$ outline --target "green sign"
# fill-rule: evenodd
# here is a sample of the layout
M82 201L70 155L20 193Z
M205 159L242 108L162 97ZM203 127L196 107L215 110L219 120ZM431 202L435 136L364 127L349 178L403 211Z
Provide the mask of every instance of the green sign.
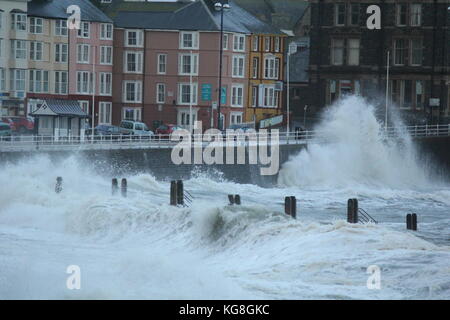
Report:
M221 105L226 105L227 99L227 89L226 87L222 87L221 94Z
M203 84L201 90L202 100L205 101L211 101L212 97L212 93L211 95L212 89L212 85L210 84Z

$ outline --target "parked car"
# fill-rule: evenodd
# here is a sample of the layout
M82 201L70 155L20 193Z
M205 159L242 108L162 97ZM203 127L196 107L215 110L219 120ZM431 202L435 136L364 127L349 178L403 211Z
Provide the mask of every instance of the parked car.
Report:
M9 123L4 122L0 121L0 141L3 140L9 140L12 134L12 131Z
M33 132L34 128L34 122L33 118L29 117L7 116L5 116L1 118L1 122L2 121L10 124L11 130L15 133L17 133L24 134Z
M94 136L97 137L101 137L103 136L108 137L112 137L112 139L118 139L123 133L123 129L117 126L107 125L98 125L98 126L94 128ZM91 136L92 129L89 129L85 130L85 135L90 136Z
M136 136L137 137L151 137L155 134L150 130L149 130L146 124L142 122L123 120L120 124L120 130L121 130L123 134Z
M168 125L163 124L157 128L155 134L163 137L167 137L171 135L174 131L184 129L174 124L166 124Z

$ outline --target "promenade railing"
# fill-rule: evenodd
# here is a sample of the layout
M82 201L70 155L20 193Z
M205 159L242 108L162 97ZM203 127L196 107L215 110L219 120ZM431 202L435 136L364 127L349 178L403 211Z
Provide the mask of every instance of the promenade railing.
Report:
M45 151L58 150L89 150L114 149L171 148L180 143L180 140L176 141L172 141L170 135L155 135L151 136L129 135L97 135L93 137L88 135L82 136L73 136L69 135L63 137L35 135L15 135L11 136L0 136L0 151L28 151L41 150ZM221 139L238 145L250 145L260 143L268 143L272 144L278 142L282 145L333 142L334 138L332 132L326 131L314 130L312 131L278 132L278 140L269 130L267 133L257 132L252 134L244 132L242 136L231 136L227 141L227 135L223 134ZM415 138L437 137L450 136L450 124L448 125L429 125L394 127L390 127L380 130L379 135L384 138L410 137ZM204 135L191 135L191 145L207 145L217 140L217 135L202 134Z

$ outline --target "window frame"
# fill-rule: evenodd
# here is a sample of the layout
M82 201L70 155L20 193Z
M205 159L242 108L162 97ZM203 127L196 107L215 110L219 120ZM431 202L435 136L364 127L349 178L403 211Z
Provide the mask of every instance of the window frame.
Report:
M138 80L124 80L123 83L122 102L125 103L142 103L142 92L143 94L142 87L142 81ZM134 84L134 92L135 100L129 100L128 98L127 85L130 84Z
M233 55L232 60L232 78L244 78L245 76L245 62L246 58L245 55ZM242 74L238 73L235 73L236 67L235 68L236 59L239 59L237 60L241 61L242 59ZM239 72L240 65L239 65L237 66Z
M43 18L35 17L30 17L29 26L29 33L32 34L43 34L44 26L44 22ZM40 28L40 32L37 32L37 28ZM36 23L40 20L40 24ZM35 23L32 23L33 22Z

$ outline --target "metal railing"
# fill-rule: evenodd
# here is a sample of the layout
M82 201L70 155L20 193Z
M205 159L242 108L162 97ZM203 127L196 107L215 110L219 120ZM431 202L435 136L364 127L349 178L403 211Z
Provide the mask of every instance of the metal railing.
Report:
M365 223L373 223L377 224L378 222L372 217L363 209L362 208L358 208L358 222Z
M79 150L124 149L171 148L181 141L172 141L169 135L140 136L126 135L105 135L90 137L92 136L74 136L58 137L52 136L14 135L12 136L0 136L0 152L15 151L31 151L35 150L50 151ZM236 135L223 135L221 142L225 142L225 147L229 142L239 146L250 146L256 144L271 144L278 143L282 145L314 143L320 143L333 140L328 132L318 130L313 131L279 132L277 140L270 132L266 134L262 132L250 133L243 133ZM395 127L390 127L380 130L380 135L384 137L394 138L406 135L415 138L435 137L450 136L450 124L448 125L430 125ZM212 135L205 134L201 135L192 135L191 140L192 146L205 146L217 140L217 135Z

